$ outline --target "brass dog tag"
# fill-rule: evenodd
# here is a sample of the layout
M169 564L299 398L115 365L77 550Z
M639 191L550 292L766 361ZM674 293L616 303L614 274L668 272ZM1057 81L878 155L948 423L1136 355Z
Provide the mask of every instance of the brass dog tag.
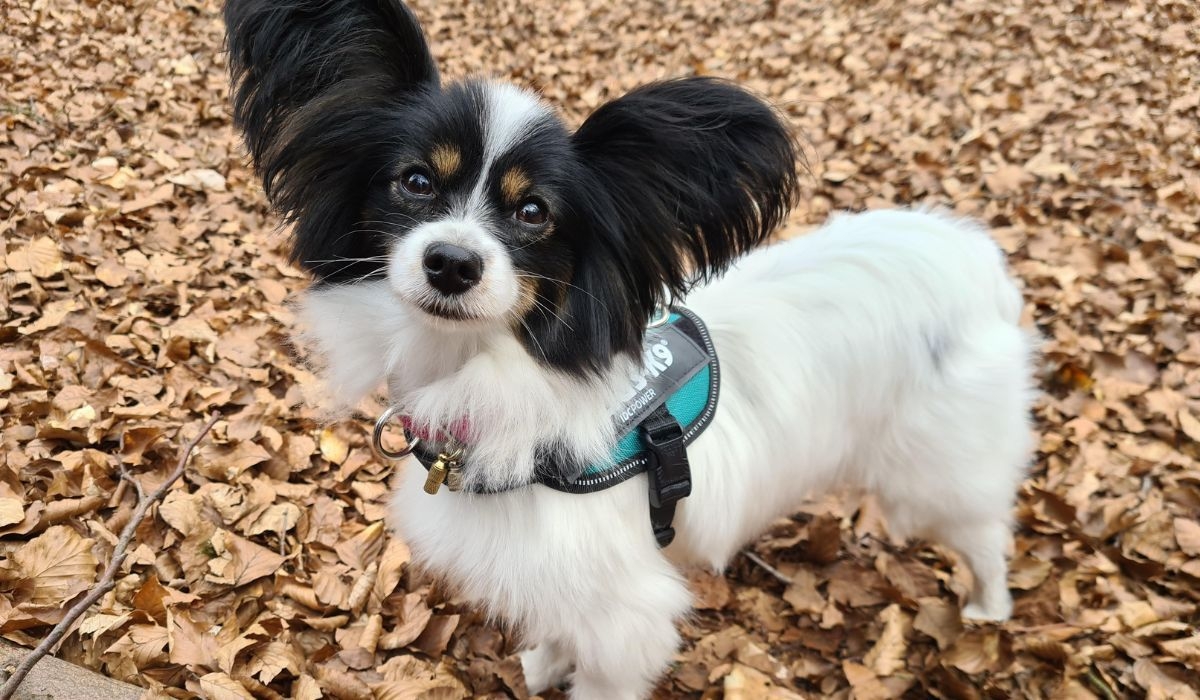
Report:
M445 455L439 455L438 459L429 467L427 478L424 487L424 491L428 494L433 495L438 492L447 475L447 466L445 460Z
M445 453L440 453L434 463L430 466L424 487L424 491L431 495L437 494L441 486L449 479L449 487L451 491L459 491L462 487L462 477L458 457L462 450L457 450L449 455Z

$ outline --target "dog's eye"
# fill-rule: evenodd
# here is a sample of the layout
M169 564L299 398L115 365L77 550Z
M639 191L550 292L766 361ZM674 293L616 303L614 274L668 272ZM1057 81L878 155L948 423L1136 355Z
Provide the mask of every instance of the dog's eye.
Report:
M515 217L520 221L527 224L539 226L545 224L549 217L546 206L538 200L534 199L529 199L519 205L515 213Z
M415 168L408 171L401 177L400 182L402 188L409 194L420 197L428 197L433 195L434 191L432 180L427 172L419 168Z

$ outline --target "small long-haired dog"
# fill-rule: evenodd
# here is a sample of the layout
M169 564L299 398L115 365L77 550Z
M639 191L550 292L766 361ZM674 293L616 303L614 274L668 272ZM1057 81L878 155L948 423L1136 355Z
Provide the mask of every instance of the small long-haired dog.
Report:
M1005 562L1013 500L1031 449L1029 420L1032 337L1017 326L1022 303L993 241L978 226L939 213L890 211L841 216L811 235L750 252L779 226L796 196L795 152L789 130L767 105L729 82L699 77L648 84L604 105L572 132L536 95L487 80L443 85L417 20L398 0L229 0L226 11L236 118L271 202L294 224L294 259L317 278L301 303L309 341L339 402L350 407L386 382L392 402L427 442L456 442L460 490L425 494L426 470L411 460L402 465L393 511L394 525L422 565L449 580L464 597L519 628L529 648L521 658L533 693L570 679L572 698L644 698L671 660L680 639L674 624L690 607L682 566L698 564L720 569L752 538L817 492L857 488L877 495L893 533L933 538L961 554L975 581L965 615L1001 621L1011 613ZM692 491L674 514L675 542L661 549L651 529L645 474L589 495L566 493L534 483L540 465L551 463L568 480L609 459L618 435L612 418L642 362L642 340L655 311L686 296L687 306L706 322L721 363L720 402L710 428L689 447Z

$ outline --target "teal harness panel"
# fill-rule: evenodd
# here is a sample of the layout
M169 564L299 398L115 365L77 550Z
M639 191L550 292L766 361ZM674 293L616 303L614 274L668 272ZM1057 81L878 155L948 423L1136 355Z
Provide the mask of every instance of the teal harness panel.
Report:
M706 365L681 388L672 394L666 401L667 408L685 430L694 424L702 414L708 402L712 371L711 365ZM644 452L647 446L636 427L624 435L618 442L613 451L609 464L592 465L585 472L585 476L596 476Z
M662 404L683 430L683 446L689 445L707 427L715 413L720 383L720 369L715 348L704 323L691 311L682 307L674 307L667 323L697 352L690 363L686 362L686 381L670 390L664 402L661 396L643 407L638 416L622 425L624 430L607 462L589 466L578 479L568 480L551 469L539 475L538 482L557 490L572 493L589 493L611 487L645 471L650 462L648 452L650 448L640 427L641 420ZM676 354L687 358L687 351L679 352L682 348L676 343ZM647 348L655 339L647 337ZM647 351L648 364L653 359Z

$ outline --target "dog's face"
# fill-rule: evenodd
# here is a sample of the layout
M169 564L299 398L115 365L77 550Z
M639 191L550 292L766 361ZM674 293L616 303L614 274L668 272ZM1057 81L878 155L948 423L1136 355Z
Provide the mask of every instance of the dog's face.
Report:
M384 274L398 298L447 328L497 324L529 332L537 309L552 314L565 298L565 283L574 277L573 262L586 251L580 223L574 221L579 167L570 148L570 137L557 118L531 95L509 85L474 82L450 86L397 107L397 120L409 125L394 140L387 171L373 183L363 209L364 222L348 243L361 249L337 256L371 258L355 275ZM330 270L327 281L345 280L347 275Z
M728 265L738 254L768 237L785 215L795 195L794 149L787 129L767 106L732 84L696 77L645 86L600 108L574 133L538 98L512 86L478 81L443 86L418 24L408 9L394 0L229 0L226 9L236 123L242 128L270 199L295 225L293 257L323 284L352 284L386 277L396 304L408 305L440 330L494 328L515 334L533 356L549 366L580 375L605 369L617 353L637 353L646 321L666 298Z

